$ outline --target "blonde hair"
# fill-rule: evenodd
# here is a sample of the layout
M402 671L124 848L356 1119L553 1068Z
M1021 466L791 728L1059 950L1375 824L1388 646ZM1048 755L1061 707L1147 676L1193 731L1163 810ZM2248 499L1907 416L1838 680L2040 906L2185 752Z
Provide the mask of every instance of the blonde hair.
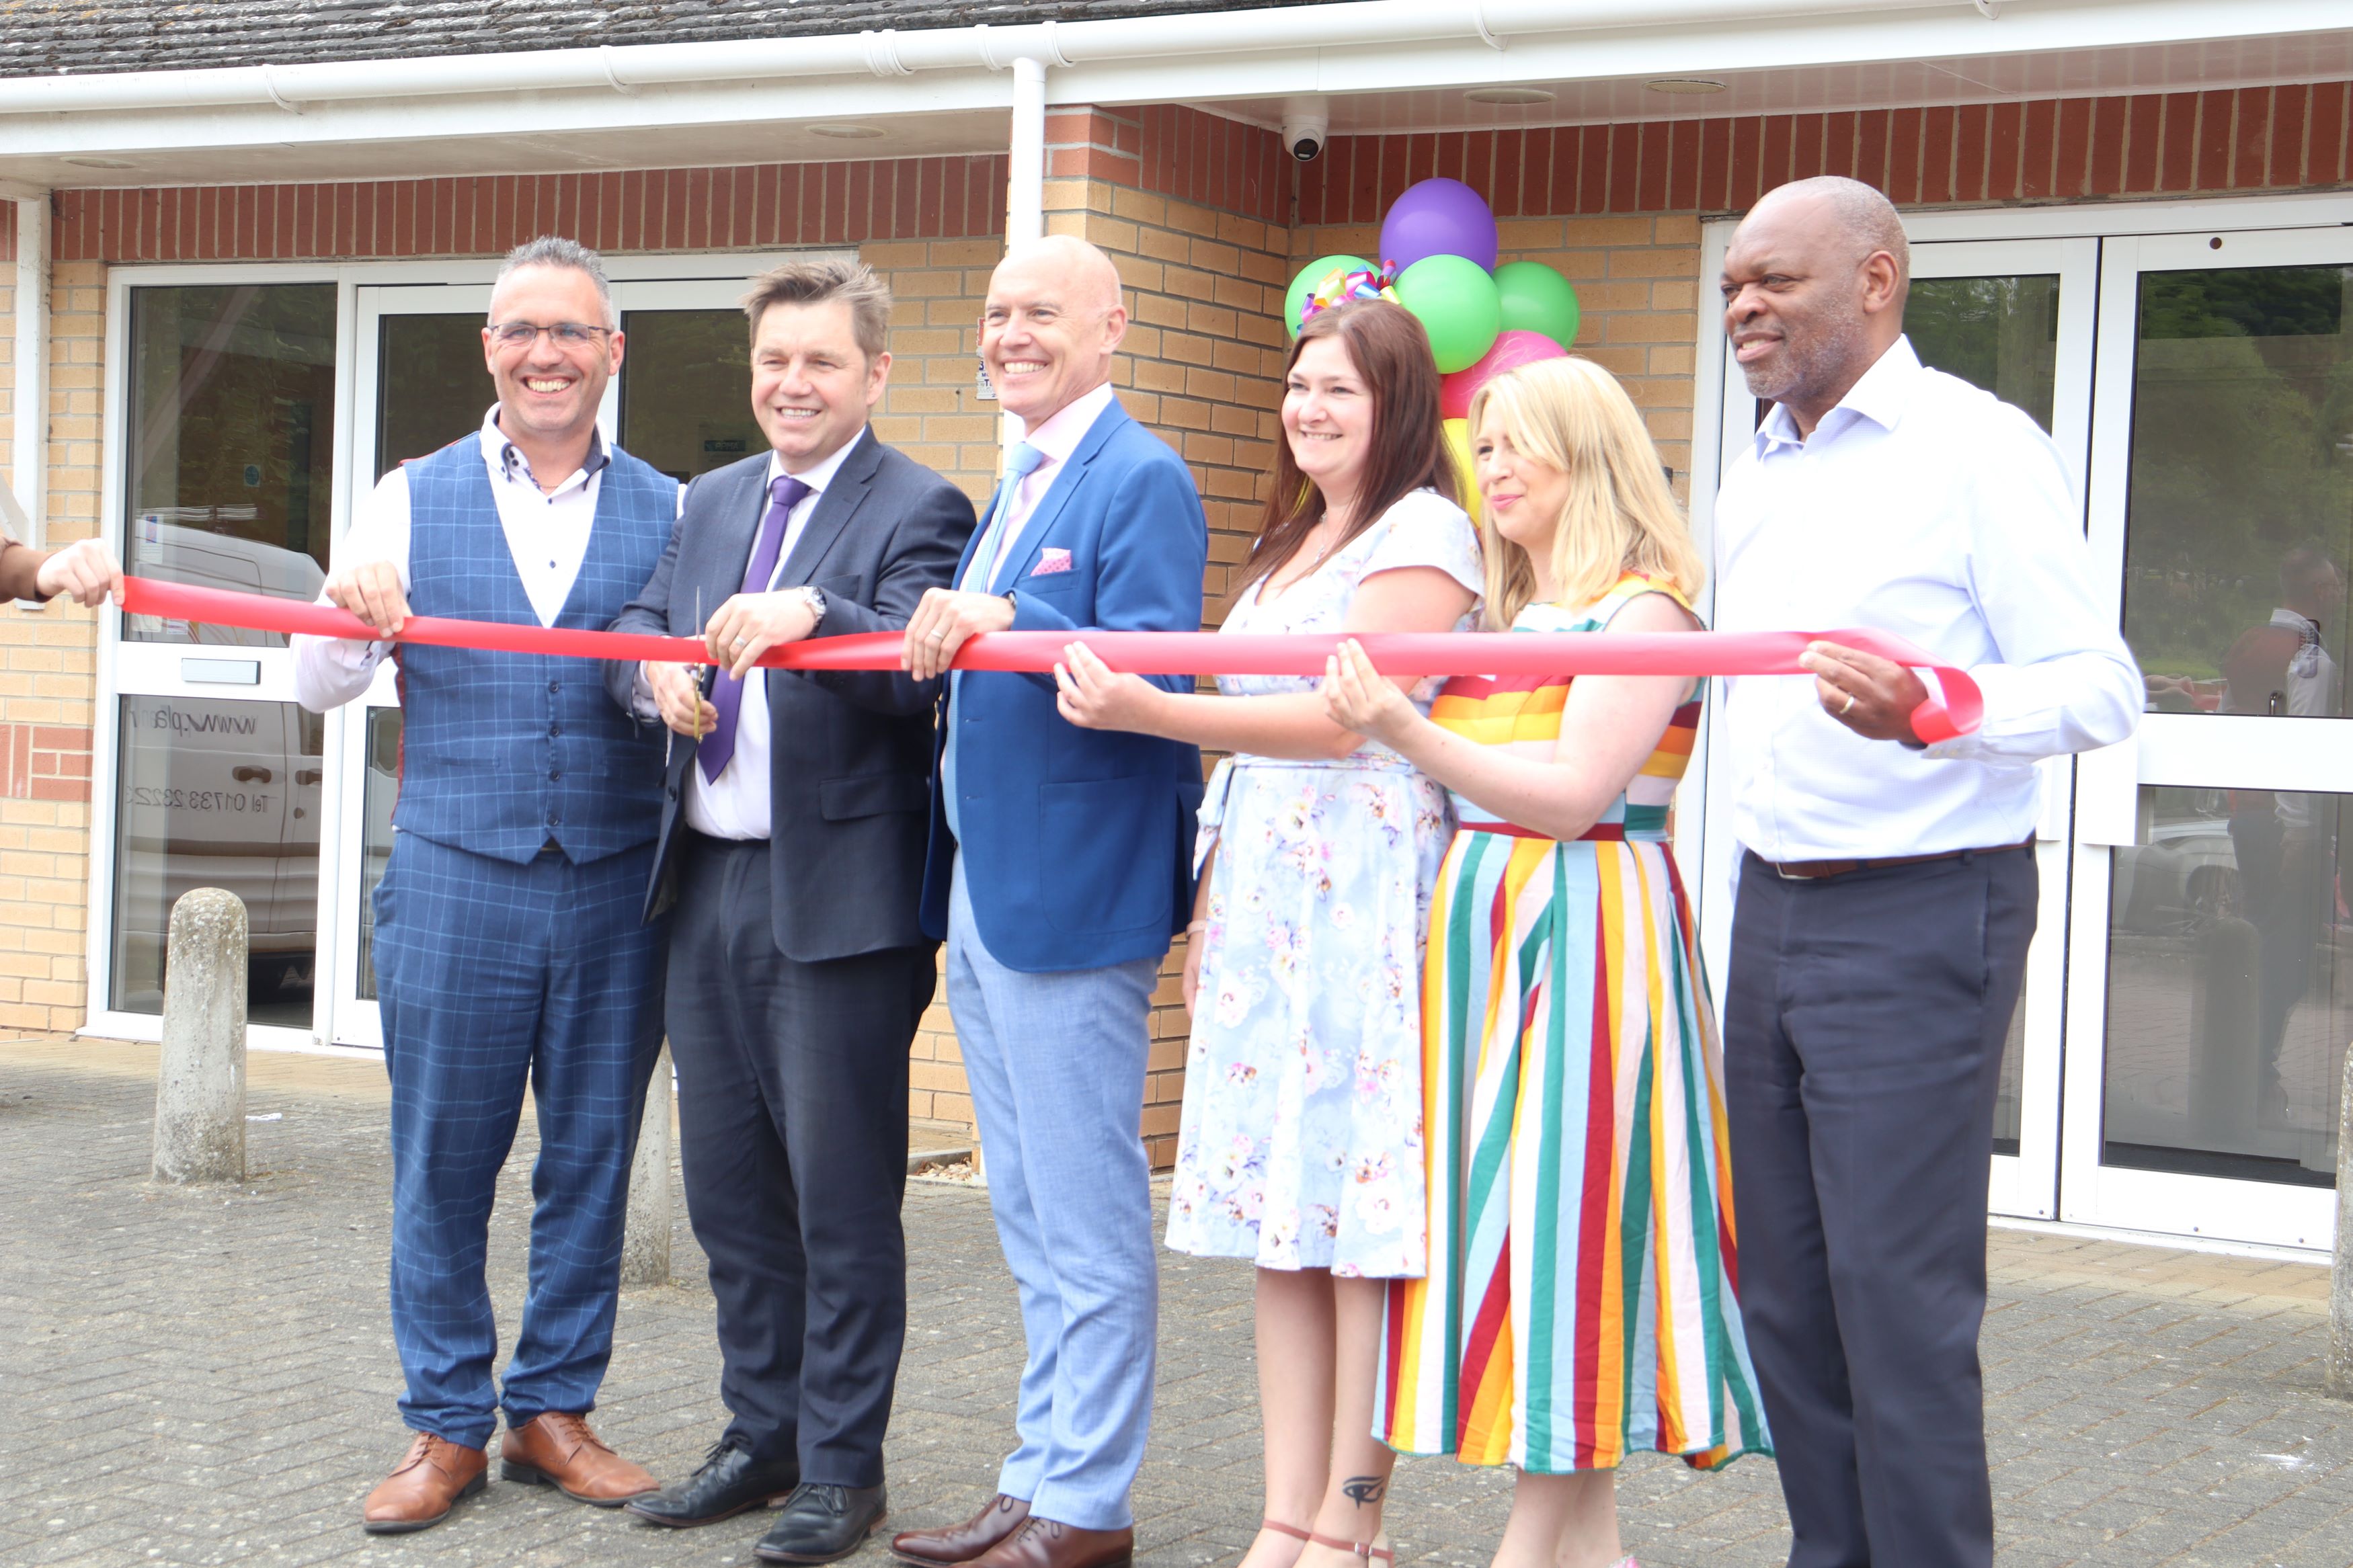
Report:
M1567 475L1569 493L1553 531L1550 565L1561 603L1573 607L1599 599L1630 571L1672 582L1686 599L1696 598L1704 579L1704 566L1665 479L1659 455L1631 400L1615 377L1589 360L1571 356L1527 364L1489 381L1473 398L1467 421L1473 441L1492 410L1516 452ZM1527 550L1499 533L1491 509L1482 508L1480 524L1485 563L1485 618L1491 629L1506 629L1536 595L1536 579Z

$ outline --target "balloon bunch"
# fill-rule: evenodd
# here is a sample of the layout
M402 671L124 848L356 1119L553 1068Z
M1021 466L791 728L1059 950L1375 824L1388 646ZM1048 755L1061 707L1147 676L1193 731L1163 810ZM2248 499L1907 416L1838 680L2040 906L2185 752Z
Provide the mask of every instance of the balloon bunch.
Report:
M1351 300L1382 298L1400 305L1422 321L1441 376L1441 415L1469 495L1472 493L1467 416L1472 397L1489 379L1526 363L1566 355L1579 326L1579 306L1574 289L1555 268L1530 260L1499 265L1497 222L1485 201L1471 186L1453 179L1433 177L1409 187L1389 208L1380 233L1381 266L1352 254L1335 254L1314 259L1293 278L1286 300L1287 326L1295 335L1306 316Z

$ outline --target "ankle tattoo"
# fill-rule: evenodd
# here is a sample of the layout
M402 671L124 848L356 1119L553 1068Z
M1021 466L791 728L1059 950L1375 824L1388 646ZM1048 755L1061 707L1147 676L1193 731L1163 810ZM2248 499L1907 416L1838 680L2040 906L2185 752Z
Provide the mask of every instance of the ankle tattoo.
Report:
M1344 1495L1361 1507L1370 1506L1380 1501L1385 1495L1388 1480L1387 1477L1366 1475L1348 1478L1340 1488Z

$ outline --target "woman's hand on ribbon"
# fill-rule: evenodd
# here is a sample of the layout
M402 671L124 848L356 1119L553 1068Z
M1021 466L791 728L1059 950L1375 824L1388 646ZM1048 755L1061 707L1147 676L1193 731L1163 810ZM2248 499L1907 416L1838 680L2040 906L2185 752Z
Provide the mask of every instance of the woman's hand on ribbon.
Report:
M1156 700L1167 695L1135 674L1115 673L1084 644L1074 642L1065 648L1063 660L1055 665L1059 712L1066 721L1081 728L1151 732L1151 715Z
M361 620L385 637L396 636L411 615L397 569L390 561L374 561L332 574L322 589L328 601Z
M1419 712L1395 682L1378 673L1356 639L1349 638L1326 661L1326 674L1320 689L1329 718L1345 730L1377 740L1395 748L1407 730L1419 718Z
M1810 643L1797 662L1816 677L1817 698L1830 716L1866 739L1896 741L1916 749L1922 744L1914 732L1913 714L1931 698L1927 686L1913 669L1892 660L1827 641Z
M791 591L738 594L727 599L707 621L703 637L712 660L739 681L769 648L803 639L816 627L816 618L804 594Z
M906 629L901 668L919 681L944 674L964 642L975 635L1008 630L1013 624L1014 611L1011 600L998 595L934 587L926 591Z
M664 724L676 734L697 739L709 732L716 723L717 710L702 695L697 667L683 664L646 661L641 666Z

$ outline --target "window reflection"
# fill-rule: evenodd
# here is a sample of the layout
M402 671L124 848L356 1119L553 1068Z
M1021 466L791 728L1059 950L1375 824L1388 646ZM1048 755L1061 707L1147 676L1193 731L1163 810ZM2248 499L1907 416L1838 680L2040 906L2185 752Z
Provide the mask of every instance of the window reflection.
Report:
M316 595L329 551L336 292L332 284L248 286L138 289L132 291L126 560L132 572L165 580L308 600ZM283 636L144 616L125 616L122 636L131 640L284 647Z
M2346 795L2322 793L2143 786L2139 844L2114 851L2106 1025L2104 1162L2111 1165L2308 1185L2333 1186L2341 1068L2353 1025L2353 933L2344 900L2341 857Z
M629 310L624 317L627 355L619 379L618 443L623 448L681 482L770 448L750 410L749 328L744 314L737 310Z
M180 895L201 886L235 893L247 908L249 935L248 1022L307 1028L312 1019L323 721L291 703L127 695L121 700L111 1006L124 1012L160 1014L171 910Z
M373 952L375 928L374 895L384 876L393 842L392 813L397 797L404 719L400 708L368 708L365 768L363 794L363 834L360 886L358 891L358 998L374 1001L378 995Z
M2047 434L2052 426L2056 376L2060 279L2055 274L1915 279L1905 309L1905 330L1922 363L1969 382L2028 413Z
M426 456L478 429L497 395L483 355L481 312L391 314L381 319L375 478L379 479L405 461Z
M2353 268L2329 266L2149 273L2141 277L2127 524L2125 630L2147 678L2148 707L2163 711L2282 717L2338 717L2347 711L2337 671L2346 656L2348 549L2353 549L2353 339L2347 331Z

